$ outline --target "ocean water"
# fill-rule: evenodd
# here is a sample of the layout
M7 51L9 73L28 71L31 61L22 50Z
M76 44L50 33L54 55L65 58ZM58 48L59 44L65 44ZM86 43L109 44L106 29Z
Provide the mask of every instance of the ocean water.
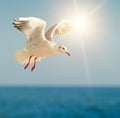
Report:
M120 118L120 88L88 88L82 87L84 88L74 87L45 87L0 87L0 118Z

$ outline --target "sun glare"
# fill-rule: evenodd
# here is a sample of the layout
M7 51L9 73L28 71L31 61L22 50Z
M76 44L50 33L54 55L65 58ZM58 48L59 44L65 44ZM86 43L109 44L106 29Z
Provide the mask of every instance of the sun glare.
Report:
M79 30L85 30L87 27L87 21L85 19L79 18L77 18L73 20L73 22L75 26L76 29Z

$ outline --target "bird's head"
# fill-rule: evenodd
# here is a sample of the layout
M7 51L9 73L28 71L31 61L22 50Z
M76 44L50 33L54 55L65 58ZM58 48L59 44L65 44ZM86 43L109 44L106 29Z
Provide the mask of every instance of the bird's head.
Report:
M67 49L64 45L60 45L59 47L58 45L58 50L60 53L64 53L68 55L69 57L71 55Z

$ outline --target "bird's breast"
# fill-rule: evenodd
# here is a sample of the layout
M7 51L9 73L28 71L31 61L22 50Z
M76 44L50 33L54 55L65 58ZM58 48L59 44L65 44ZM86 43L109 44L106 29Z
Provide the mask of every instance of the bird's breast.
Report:
M57 54L57 52L54 48L45 46L41 47L39 47L31 49L30 51L31 55L37 56L40 57L44 57L51 56Z

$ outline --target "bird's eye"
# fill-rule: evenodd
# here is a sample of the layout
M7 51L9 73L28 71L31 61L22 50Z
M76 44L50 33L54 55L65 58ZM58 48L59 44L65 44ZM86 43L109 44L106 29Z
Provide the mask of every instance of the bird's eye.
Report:
M62 49L65 50L64 46Z

